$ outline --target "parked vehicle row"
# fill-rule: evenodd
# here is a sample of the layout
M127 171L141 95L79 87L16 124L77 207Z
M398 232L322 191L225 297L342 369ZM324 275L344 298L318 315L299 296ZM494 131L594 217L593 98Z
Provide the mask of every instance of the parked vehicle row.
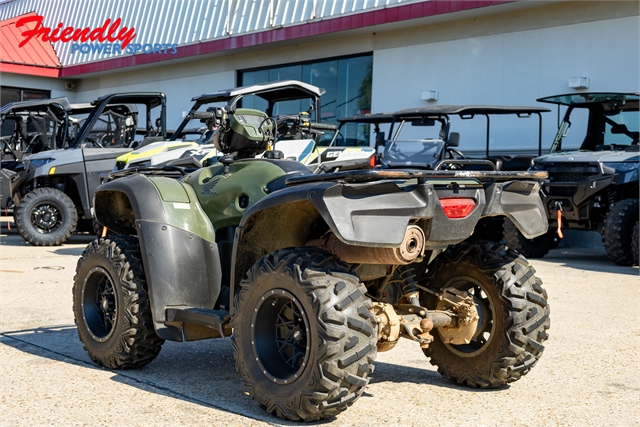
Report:
M393 113L367 114L339 119L339 128L319 123L321 89L301 82L285 81L224 90L195 97L193 107L169 139L159 116L154 129L148 112L145 128L138 126L137 94L118 94L101 108L101 99L89 104L72 105L64 98L16 103L5 106L0 114L4 130L13 122L13 132L2 138L4 155L0 177L0 195L5 211L30 194L16 219L20 233L32 244L61 244L75 229L89 231L99 228L91 212L91 195L106 173L131 168L173 166L196 168L215 162L222 154L212 142L222 119L221 106L235 99L234 105L246 96L256 96L268 105L265 111L270 118L280 102L309 99L309 112L275 116L277 136L273 146L287 158L303 163L316 173L365 168L388 168L479 170L547 170L551 176L543 187L542 195L550 226L548 234L528 240L510 220L484 219L475 237L504 242L529 258L542 257L562 239L562 228L596 230L602 234L607 253L615 262L624 265L636 263L631 247L638 220L638 108L638 93L586 93L542 98L537 101L566 106L567 110L548 154L542 156L542 114L551 110L539 107L439 106L401 110ZM491 124L494 117L506 115L523 118L538 116L538 155L496 155L491 152ZM451 128L451 117L487 120L482 136L486 135L486 156L469 158L459 149L460 133ZM589 111L584 131L584 140L578 152L562 152L562 143L571 125L571 114L575 111ZM359 140L345 137L346 128L367 125ZM374 128L373 143L369 141L369 125ZM89 112L96 119L84 127ZM82 148L78 151L50 151L65 148ZM28 161L22 162L22 155L31 155ZM102 110L97 116L91 112L95 109ZM113 165L113 154L120 154ZM32 155L44 150L49 154ZM120 149L108 152L102 148Z

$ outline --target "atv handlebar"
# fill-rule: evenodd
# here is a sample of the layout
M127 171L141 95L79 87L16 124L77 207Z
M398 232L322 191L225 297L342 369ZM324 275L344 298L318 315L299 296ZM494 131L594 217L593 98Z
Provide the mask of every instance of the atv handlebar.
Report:
M278 127L288 121L292 121L296 125L300 126L301 125L309 129L320 130L326 130L335 131L339 128L335 125L313 122L309 122L308 119L304 119L299 115L278 115L276 120ZM304 121L308 122L305 124L301 123Z

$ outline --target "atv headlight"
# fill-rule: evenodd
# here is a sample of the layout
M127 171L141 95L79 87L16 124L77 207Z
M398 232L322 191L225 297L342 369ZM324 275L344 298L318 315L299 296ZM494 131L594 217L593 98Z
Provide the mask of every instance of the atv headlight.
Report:
M46 158L44 159L34 159L30 161L30 165L31 165L36 168L40 167L46 164L55 160L55 159L50 158Z

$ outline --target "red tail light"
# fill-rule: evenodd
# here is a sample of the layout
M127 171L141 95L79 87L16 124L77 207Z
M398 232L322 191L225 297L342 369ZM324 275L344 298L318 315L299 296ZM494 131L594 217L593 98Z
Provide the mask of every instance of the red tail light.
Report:
M372 167L370 168L375 168L376 164L376 157L375 155L371 155L369 159L369 165Z
M464 218L470 214L474 209L476 205L475 200L470 198L445 198L439 200L445 215L449 218L455 219L456 218Z

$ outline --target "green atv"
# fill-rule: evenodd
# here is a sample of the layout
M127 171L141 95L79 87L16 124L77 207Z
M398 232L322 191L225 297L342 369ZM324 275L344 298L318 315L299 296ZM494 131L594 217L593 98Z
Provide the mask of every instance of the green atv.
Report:
M274 121L261 111L226 106L214 143L225 154L219 162L173 180L171 169L152 168L143 173L123 173L96 189L94 206L98 221L110 229L110 237L89 243L78 262L73 289L73 308L79 337L93 362L110 369L141 368L155 359L165 340L188 341L231 336L237 370L254 400L268 412L281 418L310 421L333 416L345 410L361 396L371 377L377 352L391 350L401 337L416 342L443 376L462 385L483 388L501 387L524 376L540 359L550 323L546 291L526 260L510 249L490 242L467 241L482 216L507 216L531 239L548 231L537 180L546 177L544 172L358 170L313 175L307 167L272 150L263 158L253 158L273 143Z

